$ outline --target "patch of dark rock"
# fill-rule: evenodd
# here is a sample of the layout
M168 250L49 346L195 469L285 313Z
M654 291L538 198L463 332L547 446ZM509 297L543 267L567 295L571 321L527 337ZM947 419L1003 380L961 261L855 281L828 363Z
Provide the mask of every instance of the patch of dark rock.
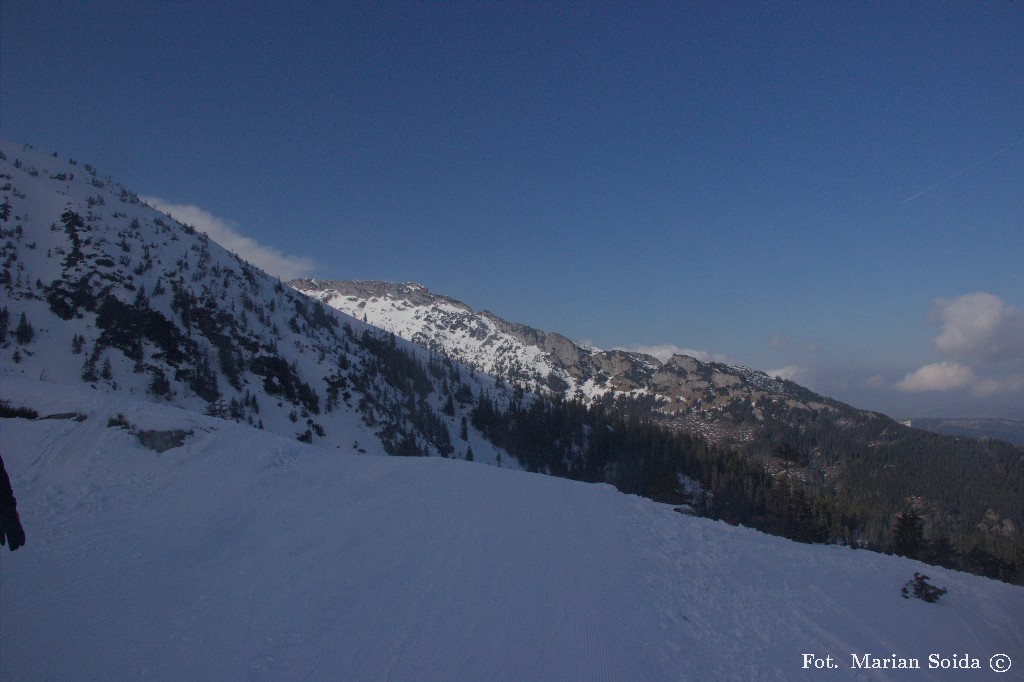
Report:
M141 444L148 449L153 450L158 453L162 453L173 448L181 447L189 436L193 435L194 431L187 431L179 429L174 429L165 431L153 430L136 432L136 436Z

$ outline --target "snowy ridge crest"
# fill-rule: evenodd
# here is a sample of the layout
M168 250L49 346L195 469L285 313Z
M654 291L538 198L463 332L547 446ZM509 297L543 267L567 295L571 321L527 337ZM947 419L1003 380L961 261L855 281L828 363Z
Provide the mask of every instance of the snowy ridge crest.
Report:
M510 322L488 311L475 311L461 301L431 292L423 285L408 283L294 280L291 286L329 305L425 347L444 354L531 391L593 403L605 401L637 401L684 426L718 440L746 440L764 418L764 408L774 404L770 412L788 411L845 410L852 409L787 381L747 367L704 361L678 354L663 362L648 354L618 350L606 350L577 343L557 333L539 330L526 324Z

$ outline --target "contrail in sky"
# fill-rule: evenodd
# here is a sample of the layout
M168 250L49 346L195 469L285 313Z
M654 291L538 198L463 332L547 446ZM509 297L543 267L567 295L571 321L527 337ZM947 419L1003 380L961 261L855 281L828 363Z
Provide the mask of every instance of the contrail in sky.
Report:
M905 204L921 196L946 183L957 178L975 168L1021 144L1024 140L1018 140L1018 141L984 158L948 177L905 199L901 202Z

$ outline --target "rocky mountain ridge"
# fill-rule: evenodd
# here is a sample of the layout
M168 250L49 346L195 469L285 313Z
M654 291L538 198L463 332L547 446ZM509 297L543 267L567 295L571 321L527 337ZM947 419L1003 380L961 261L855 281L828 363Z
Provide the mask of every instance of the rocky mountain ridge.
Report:
M664 362L648 354L618 350L605 350L575 342L558 333L546 332L525 324L510 322L488 311L476 311L456 299L429 291L426 287L413 283L298 279L290 285L324 303L427 348L444 354L527 389L591 403L605 401L638 404L683 428L704 434L717 442L746 442L765 420L798 413L806 415L827 411L838 417L872 419L873 413L856 410L789 381L741 366L702 361L687 355L675 355Z

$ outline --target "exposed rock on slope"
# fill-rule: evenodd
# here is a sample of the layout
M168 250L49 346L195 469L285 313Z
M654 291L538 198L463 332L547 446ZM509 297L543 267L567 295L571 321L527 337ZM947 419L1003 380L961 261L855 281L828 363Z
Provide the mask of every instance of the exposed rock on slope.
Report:
M675 355L666 362L642 353L601 349L577 343L557 333L548 333L524 324L511 323L487 311L478 312L456 299L432 293L420 284L354 281L322 281L302 279L291 282L293 287L325 303L407 339L529 389L589 401L613 401L635 402L690 430L702 432L716 441L744 442L750 439L765 418L795 421L794 412L809 414L826 411L863 420L874 416L817 394L796 384L745 367L705 362L683 355Z

